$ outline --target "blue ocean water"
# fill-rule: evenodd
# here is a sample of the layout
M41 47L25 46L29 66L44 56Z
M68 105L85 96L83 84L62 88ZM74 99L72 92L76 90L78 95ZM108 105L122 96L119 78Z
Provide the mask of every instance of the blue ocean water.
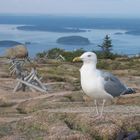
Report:
M41 52L48 49L57 47L62 48L68 50L74 50L79 48L83 48L88 51L91 50L99 50L99 49L98 45L102 44L104 37L108 34L111 38L113 46L113 52L121 54L132 55L139 54L140 52L140 19L116 19L98 18L76 17L67 17L51 16L41 15L35 16L7 15L0 15L0 41L5 40L11 40L21 42L21 43L30 42L27 46L31 57L35 56L36 53ZM66 36L70 36L72 35L76 35L86 37L90 40L91 44L89 45L84 46L64 45L57 44L56 41L59 37ZM4 46L0 46L0 55L4 54L6 48ZM126 34L127 31L136 31L138 35L132 34ZM22 27L20 26L24 27L25 26L29 28L25 29L20 30L16 27ZM80 30L85 30L85 32L78 32L77 29ZM32 26L35 26L34 30L31 29ZM74 29L70 31L66 29Z

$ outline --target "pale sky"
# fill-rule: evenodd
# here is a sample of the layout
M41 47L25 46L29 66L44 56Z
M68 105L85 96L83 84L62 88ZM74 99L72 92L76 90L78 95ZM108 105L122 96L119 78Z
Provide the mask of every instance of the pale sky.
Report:
M69 14L81 15L106 16L122 16L140 17L140 0L0 0L0 14L5 13L28 14L26 13L34 14L38 13L39 14L56 14L71 15Z

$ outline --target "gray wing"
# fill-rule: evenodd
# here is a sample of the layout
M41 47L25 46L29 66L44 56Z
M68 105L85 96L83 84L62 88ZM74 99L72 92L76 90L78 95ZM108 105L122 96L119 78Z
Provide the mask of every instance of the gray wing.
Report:
M127 90L127 87L123 84L122 84L120 80L112 74L108 72L102 71L101 70L101 74L104 79L104 83L105 81L104 86L105 91L114 97L122 95L120 94Z

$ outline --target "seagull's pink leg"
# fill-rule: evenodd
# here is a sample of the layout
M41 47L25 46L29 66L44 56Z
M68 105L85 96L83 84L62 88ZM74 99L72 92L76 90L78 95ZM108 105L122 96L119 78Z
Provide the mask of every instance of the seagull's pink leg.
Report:
M96 99L94 101L96 112L96 116L100 115L99 114L99 111Z
M95 98L94 102L96 114L95 115L91 114L92 119L94 117L100 116L99 115L99 111L97 103L97 100Z
M101 110L100 116L101 118L103 114L104 106L106 101L107 100L103 99L103 102Z
M98 113L95 117L95 120L102 119L103 117L103 113L104 107L106 100L104 98L103 101L100 114L99 115L99 110ZM97 109L98 109L98 108L97 107Z

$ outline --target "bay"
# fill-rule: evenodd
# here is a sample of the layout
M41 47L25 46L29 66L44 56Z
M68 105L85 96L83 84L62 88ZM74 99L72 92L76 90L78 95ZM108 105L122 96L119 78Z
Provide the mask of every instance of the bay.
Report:
M113 46L113 52L115 53L129 55L135 55L140 53L140 36L137 36L129 34L125 34L126 31L127 33L127 30L121 29L86 29L85 27L86 32L77 32L73 33L67 32L58 32L38 31L32 31L18 30L17 28L18 26L22 26L20 23L19 25L13 24L0 24L0 40L11 40L16 41L22 43L29 42L31 42L26 45L29 51L29 53L30 57L34 57L36 54L36 53L48 50L52 48L61 48L67 50L75 50L81 48L82 48L88 51L95 50L99 50L99 47L96 47L102 43L105 36L105 35L109 35L111 38ZM76 35L85 37L89 39L91 43L92 44L84 46L66 45L61 45L56 43L56 41L59 37L66 36L73 36L71 35ZM3 55L5 51L6 48L4 47L0 47L0 55Z

